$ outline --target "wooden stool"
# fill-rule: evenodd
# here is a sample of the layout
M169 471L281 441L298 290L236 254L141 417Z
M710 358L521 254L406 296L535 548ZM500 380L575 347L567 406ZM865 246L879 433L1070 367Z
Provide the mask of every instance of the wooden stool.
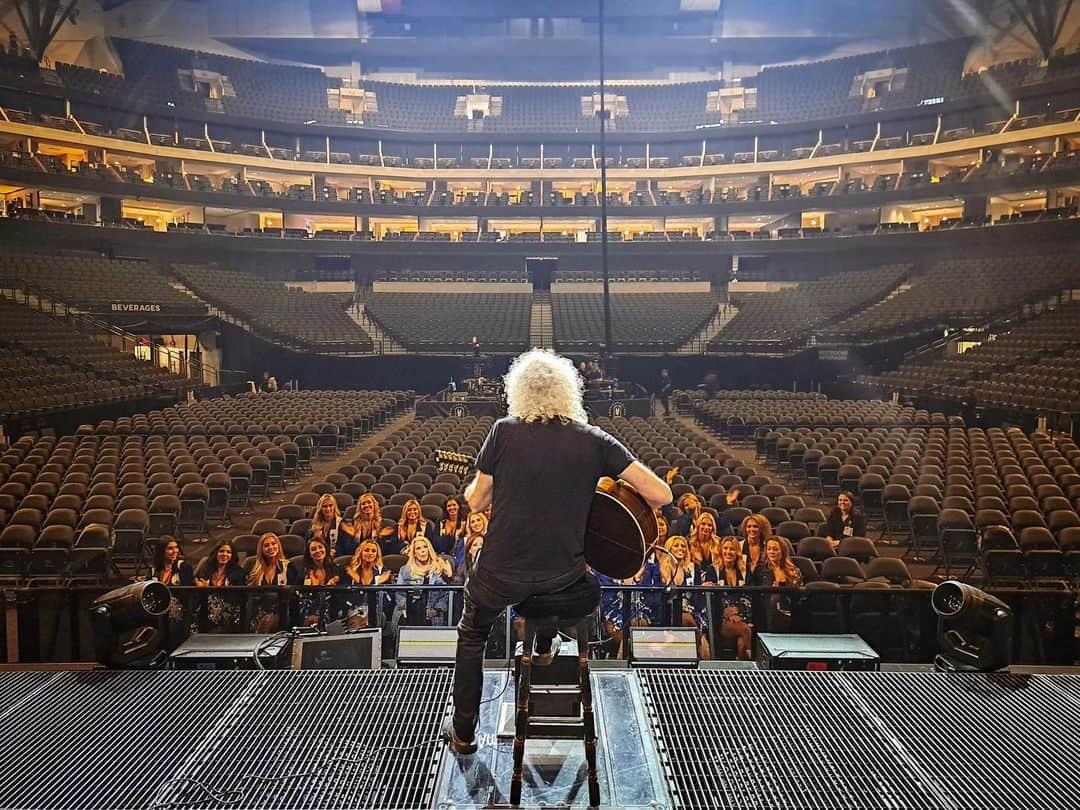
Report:
M585 749L590 807L599 807L600 794L596 762L596 737L588 659L588 641L596 602L583 615L581 609L586 606L582 602L571 612L565 599L553 599L547 596L534 596L517 606L518 613L525 618L523 645L516 686L515 734L510 799L511 805L518 806L521 800L525 741L531 736L540 739L582 739ZM533 650L538 631L556 631L560 624L574 624L577 640L578 661L576 682L571 678L564 678L564 682L534 689L532 682ZM553 700L581 707L577 712L561 712L556 716L530 718L530 705L535 691L547 695L549 705ZM532 720L540 721L533 729ZM550 666L559 666L557 659Z

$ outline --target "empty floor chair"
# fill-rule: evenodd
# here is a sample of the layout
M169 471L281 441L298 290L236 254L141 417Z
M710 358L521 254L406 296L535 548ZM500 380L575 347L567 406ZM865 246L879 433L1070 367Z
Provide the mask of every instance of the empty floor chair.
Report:
M825 559L822 563L820 574L821 580L841 585L852 585L865 581L865 574L859 562L852 558L839 556Z
M205 532L205 528L210 491L206 484L200 482L185 485L182 489L180 495L180 510L178 518L178 524L186 536L193 537Z
M250 489L252 474L252 468L248 463L238 462L230 465L228 469L228 474L230 481L229 507L239 509L241 514L245 514L250 501Z
M797 546L803 539L811 536L811 532L806 523L796 520L787 520L776 525L774 531L776 535L786 538L793 544Z
M149 517L146 511L138 509L129 509L122 512L118 515L113 530L114 538L112 554L112 561L114 565L130 564L133 568L137 567L145 552L146 539L150 526Z
M909 538L909 547L906 554L912 554L913 561L922 562L921 552L930 549L937 549L939 545L937 521L940 510L938 502L929 496L916 495L909 501L908 508Z
M799 541L797 545L797 555L809 559L819 566L826 560L836 556L836 552L826 538L815 536L810 536Z
M841 557L849 557L857 560L860 564L865 565L878 556L878 551L873 541L867 538L854 536L842 538L836 554Z
M937 525L941 558L938 565L944 564L946 577L954 564L967 562L968 566L961 578L966 576L974 568L977 551L977 533L971 515L960 509L947 508L940 511L937 520Z
M163 537L177 537L180 533L178 521L180 509L180 500L177 495L159 495L151 501L148 517L148 527L146 535L148 541L156 541Z
M205 514L205 521L222 525L228 522L231 484L231 480L226 472L215 472L207 475L205 482L208 490Z
M1017 586L1022 584L1026 578L1022 555L1016 539L1009 527L992 525L984 528L980 534L979 563L987 584L992 585Z
M875 557L867 562L864 566L864 574L867 580L882 579L886 581L891 585L898 587L908 587L912 580L911 574L903 560L895 557Z

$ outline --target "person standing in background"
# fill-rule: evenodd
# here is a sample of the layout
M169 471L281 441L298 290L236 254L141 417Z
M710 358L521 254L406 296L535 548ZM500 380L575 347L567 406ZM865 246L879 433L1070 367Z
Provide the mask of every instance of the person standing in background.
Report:
M659 399L662 406L665 417L670 415L670 396L672 389L672 382L667 368L663 368L660 373L660 377L658 391Z

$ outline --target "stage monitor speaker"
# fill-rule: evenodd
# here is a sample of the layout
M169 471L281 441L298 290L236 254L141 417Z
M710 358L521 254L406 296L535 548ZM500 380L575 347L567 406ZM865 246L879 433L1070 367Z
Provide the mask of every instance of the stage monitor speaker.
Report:
M768 670L839 671L878 671L880 667L880 657L860 636L853 634L825 635L809 634L776 634L762 633L757 636L757 653L756 662L759 669Z
M258 648L260 662L265 669L288 669L292 642L290 638L259 634L195 634L181 644L170 656L172 668L180 670L234 670L257 669L253 656Z
M377 669L381 667L381 632L377 627L340 635L327 635L300 637L295 640L292 648L291 669Z
M456 659L457 631L455 627L400 626L398 636L398 644L397 663L399 667L433 666L452 665Z
M699 661L696 630L691 627L631 627L630 644L630 666L667 667L696 667Z

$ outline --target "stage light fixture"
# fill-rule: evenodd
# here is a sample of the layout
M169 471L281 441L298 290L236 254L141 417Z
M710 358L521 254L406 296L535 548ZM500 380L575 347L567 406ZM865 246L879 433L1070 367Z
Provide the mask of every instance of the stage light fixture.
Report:
M1013 614L1011 608L1001 600L965 583L949 580L935 587L930 603L938 617L938 641L941 652L935 659L935 667L941 671L993 672L1006 666L1011 662L1013 627Z
M169 588L159 582L151 580L129 585L113 590L97 598L90 606L90 617L94 635L96 659L100 662L113 668L158 668L167 661L167 655L160 649L162 635L158 627L160 617L168 611L171 599Z

